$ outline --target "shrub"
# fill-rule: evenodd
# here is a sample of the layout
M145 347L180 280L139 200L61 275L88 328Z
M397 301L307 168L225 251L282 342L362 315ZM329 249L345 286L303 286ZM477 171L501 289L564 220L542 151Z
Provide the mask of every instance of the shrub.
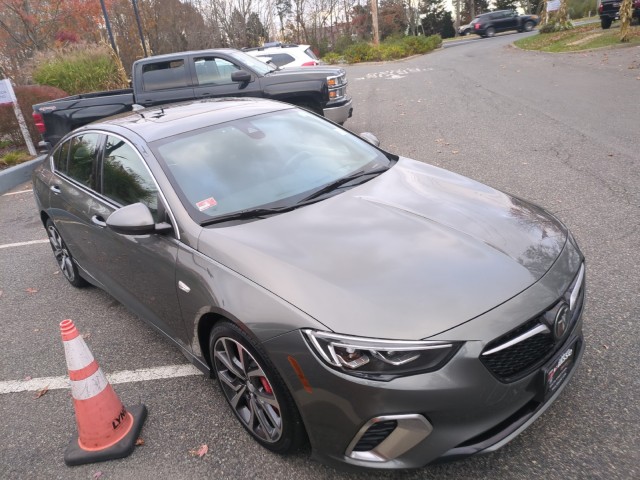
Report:
M80 44L40 55L35 61L36 65L33 74L33 78L38 84L54 86L66 91L71 95L103 90L110 90L128 87L128 81L122 65L110 48L104 45Z
M67 96L67 93L55 87L36 85L30 86L16 86L14 89L19 105L32 139L36 144L40 136L32 120L32 105L43 102ZM7 139L14 145L24 145L25 143L17 120L14 112L13 105L0 105L0 138Z
M338 55L340 54L334 52L330 52L325 55L322 59L325 63L330 64L335 64L339 63L343 60L341 55Z
M545 34L563 31L570 30L574 28L573 24L569 21L565 22L560 22L553 20L545 24L539 28L539 33Z
M357 43L346 48L344 52L344 58L346 62L351 63L397 59L416 54L423 54L433 50L441 46L442 40L439 35L433 35L428 37L421 36L393 37L384 41L377 47L367 43Z
M6 154L0 158L0 164L6 166L11 166L16 165L25 161L29 159L30 157L26 152L22 151L13 151Z

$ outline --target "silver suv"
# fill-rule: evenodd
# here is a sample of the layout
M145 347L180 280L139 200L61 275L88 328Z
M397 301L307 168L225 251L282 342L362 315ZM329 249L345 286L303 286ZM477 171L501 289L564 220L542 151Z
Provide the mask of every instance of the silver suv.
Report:
M250 55L260 59L266 62L270 61L274 64L281 68L311 66L315 66L321 63L309 45L283 44L279 42L265 43L262 47L252 48L246 48L242 50Z

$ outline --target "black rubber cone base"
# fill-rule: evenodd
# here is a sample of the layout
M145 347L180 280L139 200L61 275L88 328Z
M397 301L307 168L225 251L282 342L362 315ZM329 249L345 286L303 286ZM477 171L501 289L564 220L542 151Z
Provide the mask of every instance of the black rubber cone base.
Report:
M120 440L117 444L99 451L88 451L81 448L78 443L78 434L73 437L64 454L64 461L67 466L74 466L99 462L126 457L131 454L135 447L135 443L139 435L147 415L147 410L145 404L140 404L127 409L133 418L133 424L127 435Z

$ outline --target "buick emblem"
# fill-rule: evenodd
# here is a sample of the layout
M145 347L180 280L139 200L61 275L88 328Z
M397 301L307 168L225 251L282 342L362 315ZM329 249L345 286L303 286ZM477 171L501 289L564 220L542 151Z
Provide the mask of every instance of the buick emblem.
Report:
M569 326L570 316L569 317L570 312L569 305L563 304L558 310L556 314L553 326L553 334L555 339L558 340L565 336Z

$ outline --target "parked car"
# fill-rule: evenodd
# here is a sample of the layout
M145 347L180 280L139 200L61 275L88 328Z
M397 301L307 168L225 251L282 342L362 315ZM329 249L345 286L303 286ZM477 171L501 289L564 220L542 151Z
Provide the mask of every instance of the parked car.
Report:
M352 116L353 108L351 97L347 93L347 77L344 69L328 66L300 71L282 71L238 50L232 49L214 49L210 50L181 52L144 58L133 63L132 71L132 89L82 94L33 105L33 119L46 144L53 146L67 133L78 127L105 117L132 110L136 104L144 107L196 99L234 96L261 97L292 103L323 115L337 123L343 124Z
M500 448L527 427L555 401L576 370L584 351L581 317L585 298L584 257L565 225L539 207L446 170L382 151L371 133L359 137L313 113L282 103L258 99L219 99L146 109L88 125L68 134L34 172L33 183L38 211L60 269L74 287L92 284L103 289L170 339L203 373L215 377L238 422L264 447L279 453L294 451L309 441L317 459L379 469L420 467L437 459L453 459Z
M269 61L281 68L300 67L315 66L320 65L320 61L314 53L310 45L284 44L278 42L266 43L263 47L249 48L244 48L243 51L250 55L265 61Z
M601 0L598 6L598 10L601 22L602 29L609 29L613 22L614 21L620 19L619 12L622 0ZM632 7L632 18L636 18L640 24L640 0L634 0Z
M513 10L499 10L486 13L476 16L471 22L472 32L483 37L491 37L498 33L511 30L515 30L519 32L527 32L532 30L539 22L537 15L519 15Z
M463 25L461 25L458 29L458 34L461 36L465 36L471 33L472 27L471 23Z

